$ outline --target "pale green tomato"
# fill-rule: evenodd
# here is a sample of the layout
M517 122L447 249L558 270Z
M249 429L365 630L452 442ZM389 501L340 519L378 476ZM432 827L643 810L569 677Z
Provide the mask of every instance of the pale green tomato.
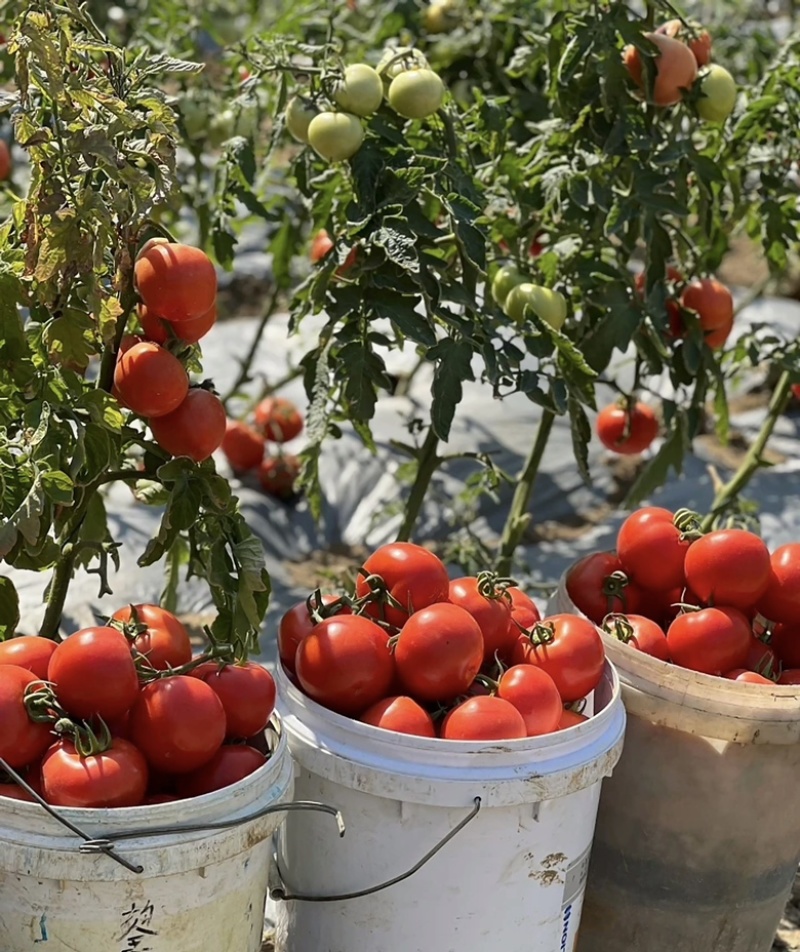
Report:
M491 289L492 296L497 304L502 307L512 289L525 282L525 279L515 265L506 265L499 269L492 280Z
M208 141L214 148L218 148L234 135L236 118L232 109L226 109L211 118L208 128Z
M383 100L384 91L381 77L374 68L366 64L356 64L346 67L343 80L339 83L333 93L333 98L336 104L344 111L363 117L371 115L379 108Z
M445 93L445 87L440 77L430 69L414 69L403 72L393 79L389 88L388 97L390 105L399 115L409 119L424 119L434 114L441 107Z
M440 34L449 32L461 21L460 5L458 0L433 0L425 9L423 13L423 25L428 34Z
M308 142L320 157L331 162L341 161L349 158L357 152L363 142L364 130L359 118L349 113L339 113L325 111L312 118L308 128Z
M289 101L286 107L285 116L286 127L290 134L296 141L307 144L309 124L318 113L308 101L299 96L294 96Z
M697 102L698 113L702 119L712 122L723 122L732 112L736 103L737 95L737 86L731 74L724 67L712 63L700 80L701 95Z
M386 94L392 80L407 70L416 69L425 69L429 68L428 60L421 51L415 48L403 47L393 47L385 50L377 66L376 70L381 77Z
M567 312L567 301L560 293L547 288L530 283L524 283L518 285L510 291L505 301L504 310L507 315L517 323L523 323L526 308L530 308L537 316L555 330L560 330L566 320Z

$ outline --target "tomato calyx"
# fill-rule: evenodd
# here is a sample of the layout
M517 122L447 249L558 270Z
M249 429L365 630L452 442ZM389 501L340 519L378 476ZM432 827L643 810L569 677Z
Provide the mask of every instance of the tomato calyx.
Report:
M511 602L511 598L507 590L512 587L518 587L518 583L513 579L499 576L496 572L486 570L482 571L477 574L477 586L479 594L487 599L496 600L505 600L510 606Z
M603 631L615 638L624 644L629 644L635 636L634 629L626 615L618 613L611 613L603 619L601 626Z
M375 574L371 574L360 567L359 573L368 589L367 593L354 602L355 614L362 614L367 605L374 604L379 606L381 613L381 617L371 619L382 627L394 632L399 629L387 621L385 617L386 608L391 608L411 614L413 610L413 606L403 604L392 595L386 582L382 576Z
M672 522L681 533L681 541L686 540L693 541L699 538L704 534L701 527L702 523L702 518L700 514L687 508L677 509Z
M630 584L630 580L625 572L618 570L605 577L601 588L602 594L608 599L608 606L610 610L615 600L619 600L626 609L626 594L625 589Z
M326 602L323 598L321 589L317 588L306 600L307 611L310 619L316 624L327 618L335 616L347 608L357 608L360 603L342 594L332 601Z
M523 631L523 635L533 646L538 647L551 644L555 641L555 627L552 622L544 621L538 621L531 628Z
M102 717L98 717L99 734L88 721L79 722L66 717L58 719L54 725L54 733L60 737L68 737L74 745L76 753L83 759L103 753L111 749L113 745L112 735L108 726Z

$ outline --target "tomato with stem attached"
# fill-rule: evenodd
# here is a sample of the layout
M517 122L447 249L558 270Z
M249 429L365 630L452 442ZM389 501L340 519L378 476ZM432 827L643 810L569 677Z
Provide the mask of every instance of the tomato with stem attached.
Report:
M332 593L321 593L319 603L315 597L296 603L284 613L279 622L277 640L279 656L284 667L291 673L295 673L295 659L298 645L310 633L323 617L331 617L336 614L351 614L351 608L344 603L341 597ZM335 611L332 606L338 606Z
M139 681L128 641L120 631L110 626L99 626L79 630L58 645L48 663L48 680L54 684L57 698L68 714L81 719L96 717L111 719L124 714L135 702L139 693Z
M209 332L216 322L217 318L217 308L215 303L206 313L197 318L176 323L172 323L160 317L144 305L140 305L138 312L139 319L145 337L152 342L164 344L169 340L171 335L183 342L189 344L197 343Z
M408 618L397 637L395 647L395 660L400 684L409 695L420 701L447 702L467 691L481 668L484 657L484 641L479 624L467 610L455 604L440 602L418 610Z
M677 18L666 22L657 28L655 32L685 42L693 54L698 67L707 66L711 61L712 40L708 31L696 24L687 24L682 20Z
M495 696L480 696L470 698L454 707L445 717L440 730L440 737L446 740L469 741L495 741L521 739L527 736L526 725L523 716L510 702Z
M352 157L360 148L364 139L364 129L359 117L349 113L338 113L330 111L322 111L311 119L307 132L309 145L321 158L331 162L343 161Z
M720 65L712 63L701 76L699 80L700 90L700 97L697 101L697 110L700 117L709 122L724 122L732 113L736 103L738 92L735 80L729 71Z
M768 586L758 603L758 612L772 622L800 625L800 543L790 543L779 547L771 554L770 561L771 568Z
M543 669L554 681L564 702L572 702L587 696L599 684L605 665L605 654L601 637L592 621L577 616L566 614L557 614L546 617L527 634L519 635L512 654L512 664L533 664Z
M618 531L616 551L623 570L633 582L645 589L662 593L685 585L684 568L685 557L691 542L675 524L673 513L661 507L645 507L628 516Z
M365 610L373 617L379 618L398 628L416 611L436 603L448 601L450 581L445 565L434 553L414 543L396 542L381 546L365 560L356 582L356 596L361 599L374 590L378 600L368 603Z
M496 581L488 574L483 576L458 578L451 581L449 588L449 602L465 609L477 621L482 633L484 645L484 662L493 661L496 652L503 656L512 648L518 634L510 628L511 612L511 598L505 594L505 587L496 585Z
M696 312L705 342L711 349L717 349L723 346L731 332L734 321L734 300L729 290L723 283L711 278L702 278L691 282L683 291L680 302L683 308Z
M644 653L663 661L669 661L669 648L664 630L654 621L642 615L628 614L626 615L610 615L603 622L603 629L610 635L625 644Z
M521 629L528 630L541 619L541 615L534 601L524 592L516 586L510 586L507 591L511 601L510 623L509 628L513 635L513 639L509 636L512 646L519 634Z
M446 90L443 82L436 72L428 68L417 68L400 72L391 82L388 92L388 100L391 107L402 117L408 119L424 119L436 113L442 105Z
M287 104L285 114L286 127L290 134L295 140L304 144L308 144L309 125L318 112L311 102L300 96L293 96Z
M384 95L383 83L381 77L373 67L363 63L348 65L345 69L343 77L334 87L332 97L337 106L346 113L350 113L357 116L366 117L372 115L381 105Z
M412 698L407 696L391 696L376 702L362 714L360 720L367 724L394 732L430 738L436 737L436 727L430 714Z
M256 406L254 413L254 425L264 436L267 440L278 443L284 443L296 438L303 430L304 423L302 415L297 406L290 400L284 397L267 397Z
M160 447L174 457L186 456L199 463L207 459L221 446L226 430L227 418L224 406L216 393L199 387L190 389L182 403L169 414L150 419L149 423L153 436Z
M567 593L574 605L595 624L600 624L608 613L640 613L645 601L644 593L631 581L623 570L621 562L614 552L606 551L589 554L581 558L567 571L566 586Z
M39 759L51 744L53 739L49 724L35 722L30 719L24 702L27 691L40 680L29 670L10 664L0 665L0 756L14 769L25 767Z
M687 551L684 566L686 583L704 603L737 608L747 613L752 611L760 602L769 587L772 570L769 551L763 541L753 533L740 529L724 529L710 532L694 542Z
M181 667L192 660L192 647L188 631L176 615L157 605L144 603L124 606L113 613L111 620L122 625L125 633L130 635L132 646L137 653L145 657L150 666L158 670Z
M246 739L264 731L275 708L276 690L274 679L268 670L255 662L247 661L218 667L204 675L203 679L217 694L223 705L226 717L226 738L231 739Z
M728 607L710 607L694 611L690 611L680 615L672 622L667 631L667 639L671 660L676 664L688 669L712 675L721 675L730 670L743 667L750 649L752 635L749 621L743 613L736 608Z
M51 639L37 636L30 636L18 635L5 641L0 642L0 665L14 665L30 671L39 679L46 680L49 661L58 644Z
M563 710L563 704L558 688L550 675L544 669L528 664L511 666L501 676L498 682L496 696L508 701L523 715L527 737L538 736L550 733L557 729Z
M395 679L395 663L390 648L387 633L373 621L363 616L350 614L325 618L299 643L295 658L295 672L301 689L316 702L340 714L357 716L387 694Z
M499 268L495 274L491 284L491 290L492 296L496 303L503 309L506 301L512 289L525 282L525 278L514 264L508 264Z
M117 398L124 406L141 416L152 418L161 417L171 413L184 401L189 391L189 377L181 363L175 356L158 344L146 340L131 346L118 356L113 382Z
M226 718L223 704L214 690L201 679L183 675L174 675L153 681L143 687L131 711L129 725L129 738L142 752L151 767L166 774L188 773L201 767L212 759L224 742L226 731Z
M599 412L596 421L596 432L602 444L611 451L623 455L633 455L641 453L649 447L658 435L659 429L658 420L652 408L638 400L631 405L617 403L608 405Z
M687 45L676 39L664 34L650 32L644 34L644 38L657 48L654 56L655 70L655 79L651 93L653 103L658 106L670 106L681 102L683 92L691 88L697 76L698 66L694 55ZM628 45L623 52L623 62L633 81L641 90L645 89L645 68L640 51L634 45Z
M42 791L45 800L54 806L105 809L138 806L144 801L148 782L148 764L141 752L129 741L114 737L110 749L85 756L81 756L72 740L60 739L46 752L41 765Z

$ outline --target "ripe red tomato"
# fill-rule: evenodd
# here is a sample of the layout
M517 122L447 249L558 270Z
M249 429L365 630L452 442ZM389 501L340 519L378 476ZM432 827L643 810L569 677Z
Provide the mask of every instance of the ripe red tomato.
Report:
M33 797L22 787L15 783L0 783L0 799L1 797L29 802L35 802Z
M315 619L310 612L308 600L297 603L285 612L279 623L277 640L279 656L284 667L291 673L295 673L295 659L298 645L313 629L320 619ZM325 593L321 595L322 607L327 607L341 601L339 596L331 593ZM342 604L340 608L335 614L352 614L349 606Z
M790 625L778 623L773 629L770 644L783 665L788 668L800 668L800 625Z
M792 384L791 391L795 399L800 399L800 383Z
M5 139L0 139L0 181L7 181L11 177L13 169L13 163L10 149Z
M54 683L57 698L68 713L81 720L97 715L105 720L115 718L125 713L135 702L139 693L138 677L127 639L120 631L109 626L80 629L57 646L48 664L48 680Z
M735 608L723 607L711 607L680 615L673 621L667 632L668 647L673 662L685 668L712 675L721 675L727 671L744 666L750 646L752 635L748 620L742 612Z
M50 639L37 636L22 636L18 635L0 643L0 665L10 664L29 670L39 679L46 680L49 661L58 643Z
M753 533L739 529L726 529L711 532L694 542L687 551L684 566L685 575L687 584L704 603L737 608L747 613L754 609L767 591L771 575L770 553L762 540Z
M468 741L490 741L520 739L526 737L526 725L523 716L510 702L495 696L478 696L466 700L451 710L445 718L441 726L440 737L447 740Z
M658 659L664 661L669 661L669 650L666 635L662 628L654 621L644 616L627 614L627 616L611 616L605 620L603 627L609 634L631 647Z
M226 431L221 446L222 450L233 470L237 472L252 470L259 465L263 459L265 448L265 441L261 434L244 422L228 419L226 425Z
M669 329L670 337L679 337L685 332L680 315L680 307L676 298L666 298L665 306ZM684 280L682 273L673 266L668 266L666 278L669 283L675 285L681 285ZM635 280L635 287L639 297L644 297L646 286L646 271L640 271Z
M263 490L268 494L277 498L287 500L296 495L295 485L302 469L302 465L299 458L291 454L285 453L275 457L267 456L260 464L258 470L258 479Z
M170 413L148 420L153 436L160 447L173 456L186 456L198 462L208 459L223 441L226 428L226 413L222 403L216 394L201 388L192 388L179 406Z
M646 507L630 515L621 525L617 538L617 554L623 569L630 579L638 585L651 591L662 592L685 586L684 563L690 543L675 525L671 511L658 507Z
M541 616L537 606L533 600L524 592L519 588L513 585L506 590L511 600L511 613L512 619L516 620L522 628L530 628L532 624L540 620Z
M178 777L176 783L177 798L189 798L203 795L233 785L253 773L267 762L267 756L250 746L240 745L222 746L208 763L196 770Z
M787 669L783 671L778 679L777 683L781 685L800 685L800 668L795 668L791 669Z
M460 606L442 602L431 605L412 614L402 627L395 646L395 660L400 683L407 693L419 701L447 702L468 690L483 663L484 645L480 627L472 615Z
M605 663L605 655L602 640L594 624L588 620L575 615L557 614L544 619L533 630L530 635L520 635L512 653L512 664L534 664L547 672L555 683L564 702L573 702L586 696L595 688L601 679Z
M758 611L770 621L794 624L800 624L800 543L790 543L775 550L771 556L771 570L768 587L758 603Z
M314 236L311 243L309 254L310 261L315 264L327 256L334 247L334 243L326 229L320 229Z
M554 681L546 671L532 665L515 665L505 671L499 680L496 696L509 702L522 714L528 737L547 734L556 730L561 719L563 708L562 700Z
M181 675L155 680L144 687L131 711L129 728L130 738L143 754L151 767L168 774L188 773L201 767L210 761L220 748L225 737L226 727L225 710L218 696L210 686L200 679Z
M742 683L761 684L765 684L770 686L774 686L774 681L758 673L748 669L738 668L730 671L724 674L725 679L734 680Z
M432 738L436 736L436 729L432 718L429 713L410 697L404 696L392 696L379 701L366 710L359 719L363 722L387 730L406 734Z
M659 423L652 408L641 402L636 402L630 410L619 404L610 404L601 410L596 421L596 432L602 444L613 452L624 455L632 455L640 453L647 449L658 435Z
M188 344L195 344L209 332L216 322L217 318L217 309L215 303L206 313L197 318L175 323L170 323L157 315L144 305L140 305L138 312L141 325L145 336L148 340L160 344L166 343L171 333L180 340Z
M373 617L382 618L396 627L400 628L412 613L439 602L447 602L449 595L449 577L446 567L438 557L428 550L412 543L397 542L382 546L366 559L356 583L356 596L361 598L370 592L370 587L367 582L367 577L376 576L381 579L387 592L401 607L379 602L369 604L365 610Z
M693 281L685 289L681 298L681 303L684 308L697 312L700 324L706 343L713 349L722 347L730 334L734 321L734 303L732 295L726 286L714 279L705 278Z
M156 240L146 243L138 254L134 268L134 276L137 289L147 307L166 320L177 323L198 318L206 314L215 302L217 287L216 271L209 257L200 249L184 244Z
M255 425L264 435L267 440L278 443L287 442L297 437L303 431L303 418L297 406L291 401L282 397L268 397L260 402L255 409Z
M42 762L42 790L45 801L55 806L82 808L111 808L136 806L141 804L146 794L148 779L148 765L142 753L128 741L115 737L109 750L85 757L80 756L71 740L65 739L58 740L46 753Z
M569 569L566 578L566 589L571 600L578 609L596 624L600 624L607 613L640 613L646 597L637 586L629 582L616 555L611 551L593 553L582 558ZM620 594L607 594L615 591Z
M510 651L518 635L518 629L511 629L511 599L505 597L500 589L495 596L482 593L480 580L475 577L463 577L450 581L449 598L450 602L463 608L477 621L482 633L484 645L484 662L492 662L497 652L502 658Z
M41 757L53 740L49 725L35 722L30 719L24 704L25 693L28 686L40 680L32 672L14 665L5 664L0 667L0 756L14 769L25 767Z
M395 668L386 633L374 622L364 616L344 615L324 619L299 643L295 659L295 671L302 690L320 704L339 713L352 716L358 715L387 694L394 680Z
M185 369L176 357L160 345L147 341L134 344L118 356L114 374L114 386L120 402L138 415L150 418L164 417L178 408L185 399L189 390L189 379Z
M586 715L579 713L568 708L564 708L558 725L556 730L565 730L583 723L589 719Z
M203 679L217 694L222 702L226 716L226 738L231 739L246 739L264 731L274 710L276 697L275 683L269 671L257 663L246 662L224 666L206 674Z
M127 605L112 614L112 620L130 626L133 646L136 652L146 657L150 665L157 670L176 668L188 663L192 658L192 648L189 635L185 627L175 615L157 605L149 604L138 604L133 606ZM136 633L137 623L145 629Z

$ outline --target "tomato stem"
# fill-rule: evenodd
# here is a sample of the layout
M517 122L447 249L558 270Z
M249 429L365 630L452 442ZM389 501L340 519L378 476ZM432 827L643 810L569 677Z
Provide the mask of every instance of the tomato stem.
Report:
M739 468L730 480L717 491L708 514L701 524L701 531L708 532L718 518L735 500L760 467L765 465L763 455L765 448L778 420L784 411L791 395L792 376L789 371L784 371L780 377L770 400L766 417L756 438L750 447Z
M553 411L545 409L542 413L536 438L518 481L500 540L496 568L497 573L502 576L510 576L514 554L523 538L532 517L529 508L532 493L536 478L556 416Z
M431 425L425 439L419 450L417 457L418 463L416 475L406 505L403 521L396 537L396 541L405 542L409 541L419 518L426 495L434 474L442 461L437 452L439 439Z

